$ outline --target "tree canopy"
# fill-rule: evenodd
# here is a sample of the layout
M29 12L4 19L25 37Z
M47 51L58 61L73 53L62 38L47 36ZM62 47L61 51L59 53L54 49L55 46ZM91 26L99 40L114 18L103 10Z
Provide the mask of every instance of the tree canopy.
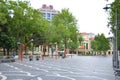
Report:
M99 35L101 34L98 34L98 36L97 34L91 44L91 48L95 51L100 52L102 51L105 52L110 49L110 44L108 39L106 38L105 38L104 34Z
M69 9L62 9L61 13L57 14L54 18L53 16L52 25L51 27L53 28L51 28L53 32L51 32L52 34L52 38L53 36L52 41L54 42L58 42L59 43L63 42L65 47L69 47L74 48L74 49L78 47L77 44L77 31L78 31L77 27L76 23L77 25L77 20L75 18L72 14L72 13L69 12Z
M45 27L49 26L45 24L48 24L47 20L45 20L42 16L42 15L39 10L34 9L30 6L28 1L17 1L5 0L1 0L0 3L0 37L1 35L0 42L1 40L0 45L1 43L0 47L4 47L4 48L8 49L7 46L9 44L1 42L3 41L12 41L10 43L12 44L13 41L10 40L16 39L14 40L17 42L25 43L27 42L32 38L33 38L34 35L32 34L36 33L43 35L45 34L43 33L46 33L44 29L46 29ZM15 45L11 45L10 49L15 47ZM5 34L6 36L5 38L4 36ZM4 46L2 45L3 43L4 45ZM6 48L5 46L6 44ZM3 39L2 37L3 36Z
M116 23L118 24L117 27L118 27L117 30L118 28L117 33L117 39L118 43L117 41L118 45L118 50L120 50L120 44L119 46L120 42L120 8L119 10L120 6L120 0L114 0L112 4L111 5L110 15L109 18L110 16L109 23L111 26L111 30L114 34L114 30L116 26ZM116 22L116 21L117 21L118 22Z
M53 17L52 21L47 21L49 20L44 19L40 11L36 9L33 9L28 1L24 1L20 0L16 1L8 0L0 0L0 47L1 47L8 50L13 49L17 47L17 42L24 43L28 42L29 40L34 39L34 45L37 46L43 44L50 44L51 42L54 43L63 43L65 47L73 48L74 49L78 47L77 40L77 21L73 15L69 11L69 9L62 9L62 11L60 13ZM7 46L8 44L9 46L9 47Z

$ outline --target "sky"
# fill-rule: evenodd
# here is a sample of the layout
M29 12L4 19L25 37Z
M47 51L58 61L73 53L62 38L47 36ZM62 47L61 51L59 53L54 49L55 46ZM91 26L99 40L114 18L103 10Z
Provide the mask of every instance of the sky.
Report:
M77 25L80 32L93 33L96 35L99 33L99 34L104 33L106 37L112 36L112 34L109 35L108 32L109 34L110 30L107 26L106 27L108 20L107 21L108 15L103 8L104 6L105 8L105 5L112 2L114 0L109 0L109 2L108 2L105 0L30 0L31 4L32 7L37 9L42 7L43 4L45 4L49 6L49 5L53 5L53 7L55 10L59 10L60 11L64 8L69 8L69 10L78 21L78 25Z

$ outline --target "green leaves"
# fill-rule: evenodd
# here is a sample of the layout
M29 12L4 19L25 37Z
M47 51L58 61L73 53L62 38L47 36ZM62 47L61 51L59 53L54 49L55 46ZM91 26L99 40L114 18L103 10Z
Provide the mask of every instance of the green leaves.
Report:
M14 37L10 37L4 33L0 33L0 43L1 41L0 46L1 47L8 49L12 49L15 48L16 44L16 39Z
M3 33L8 37L3 37L4 39L4 40L0 42L1 46L0 47L3 47L2 43L3 45L4 43L5 48L13 48L9 46L12 46L13 44L11 43L18 41L22 42L20 43L25 43L25 41L29 41L33 36L33 32L34 34L35 32L42 35L42 36L44 35L45 37L46 29L49 26L47 21L44 19L40 13L40 11L32 8L29 4L29 2L25 1L24 2L20 0L21 1L15 2L17 1L7 0L7 2L4 0L0 0L0 33L1 33L5 32ZM4 35L1 34L1 35L0 39ZM13 17L12 17L9 15L13 15ZM7 42L4 42L5 41Z
M61 43L62 40L67 48L68 45L68 47L72 47L72 45L74 49L75 48L78 46L74 46L76 45L77 41L77 32L76 34L77 30L77 26L76 25L77 21L73 15L69 12L69 9L62 9L62 12L55 16L52 21L52 26L53 24L52 28L53 30L51 31L54 31L53 34L54 32L53 36L54 34L53 38L54 36L53 40L57 42ZM69 43L69 40L73 42ZM76 44L74 45L72 44Z
M24 43L32 38L37 42L34 42L37 46L42 43L41 42L40 40L42 40L43 43L48 44L52 42L53 43L64 43L66 47L75 48L73 49L77 48L77 21L73 15L69 11L69 9L62 9L62 12L55 16L52 21L49 21L45 20L39 10L33 9L29 4L29 2L25 1L21 1L15 2L17 1L7 0L7 3L5 0L1 0L0 3L0 31L1 33L4 32L6 36L7 37L3 37L2 33L1 36L4 40L0 42L1 46L0 47L3 47L2 43L7 48L8 48L7 45L12 48L13 44L11 43L18 41L22 43ZM9 10L12 10L12 12L7 11ZM12 15L13 15L13 17L9 16ZM4 42L5 41L7 42Z
M6 17L7 13L8 13L6 9L7 7L6 3L4 1L0 1L0 24L2 24L2 25L7 23L7 18Z
M117 39L118 43L117 41L118 45L118 50L120 50L120 44L119 46L120 42L120 0L113 0L115 1L111 4L110 17L109 22L111 26L111 30L113 34L114 32L114 28L116 25L116 20L118 24L118 26L117 36L118 38ZM116 13L116 11L117 11L117 12ZM116 17L117 17L117 18L116 19Z
M91 42L91 46L94 51L99 51L97 52L106 51L110 49L110 47L109 40L106 38L105 38L104 34L99 35L99 33L96 37L95 35L95 39Z

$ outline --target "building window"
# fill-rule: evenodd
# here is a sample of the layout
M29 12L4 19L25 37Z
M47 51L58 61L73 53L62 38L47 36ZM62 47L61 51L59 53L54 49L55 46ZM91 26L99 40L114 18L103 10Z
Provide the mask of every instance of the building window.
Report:
M51 18L50 17L50 13L47 13L47 17Z
M50 20L50 16L49 18L46 19Z

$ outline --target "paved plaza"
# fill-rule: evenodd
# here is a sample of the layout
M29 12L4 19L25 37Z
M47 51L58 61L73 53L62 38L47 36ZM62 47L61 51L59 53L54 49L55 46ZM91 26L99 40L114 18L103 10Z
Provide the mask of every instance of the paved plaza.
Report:
M119 77L114 75L114 72L112 68L112 57L108 56L71 56L73 57L68 57L64 59L60 58L56 59L57 58L50 58L48 57L43 60L41 59L37 61L36 60L34 57L33 61L29 61L29 59L24 59L23 63L18 60L15 61L17 62L5 63L0 63L0 80L120 80L120 78Z

